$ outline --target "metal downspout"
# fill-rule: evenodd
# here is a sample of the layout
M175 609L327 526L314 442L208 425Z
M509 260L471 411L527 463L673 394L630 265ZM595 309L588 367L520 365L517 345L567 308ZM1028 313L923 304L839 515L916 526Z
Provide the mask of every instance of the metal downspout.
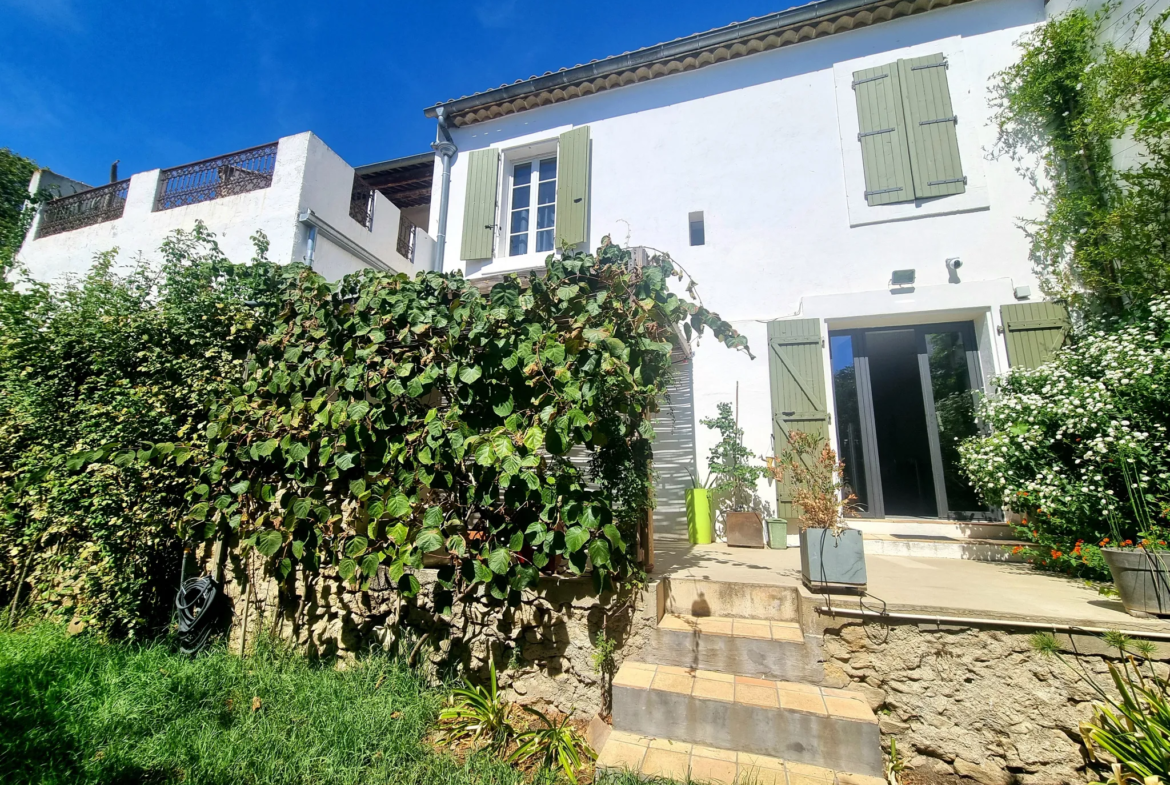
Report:
M437 272L443 272L447 229L449 194L452 159L457 152L457 148L453 141L446 123L446 111L441 106L437 111L437 119L439 140L432 144L432 148L442 159L442 168L440 198L434 267Z

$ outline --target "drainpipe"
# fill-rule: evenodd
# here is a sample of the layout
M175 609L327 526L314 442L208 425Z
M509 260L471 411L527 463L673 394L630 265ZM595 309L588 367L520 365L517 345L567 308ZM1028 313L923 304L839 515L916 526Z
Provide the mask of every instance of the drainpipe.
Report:
M432 148L442 159L442 169L438 224L436 236L436 243L434 267L437 272L442 272L444 268L444 257L446 238L448 211L451 166L453 157L458 151L449 132L446 121L446 112L444 107L438 107L437 112L437 119L439 140L432 144Z
M314 261L317 239L317 227L310 225L308 228L306 254L306 259L308 267L312 269Z

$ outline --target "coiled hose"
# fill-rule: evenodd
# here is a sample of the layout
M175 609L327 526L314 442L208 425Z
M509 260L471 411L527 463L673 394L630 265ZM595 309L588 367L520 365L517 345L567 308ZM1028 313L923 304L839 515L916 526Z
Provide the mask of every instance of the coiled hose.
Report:
M183 581L175 601L177 615L180 650L185 654L194 656L204 649L213 630L221 592L220 588L212 577L207 576Z

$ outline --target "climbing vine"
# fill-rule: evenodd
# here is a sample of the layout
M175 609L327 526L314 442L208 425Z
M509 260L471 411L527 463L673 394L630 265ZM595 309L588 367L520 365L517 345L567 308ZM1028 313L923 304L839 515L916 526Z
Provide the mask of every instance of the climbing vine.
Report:
M557 569L592 574L598 592L639 573L634 550L638 524L653 504L650 469L653 417L670 376L672 346L679 338L708 330L729 347L747 349L746 339L699 303L671 292L669 282L685 276L666 254L634 267L629 252L606 242L595 255L572 253L548 260L545 277L508 277L485 294L458 274L393 275L367 269L332 285L311 270L292 269L275 330L256 347L238 386L212 407L201 439L181 444L154 444L149 452L198 467L186 532L199 538L227 536L260 554L280 581L330 566L352 587L365 587L381 568L406 595L418 591L416 571L428 554L444 558L439 580L450 590L482 584L500 601Z
M1170 286L1170 113L1170 32L1166 28L1166 13L1150 21L1149 46L1117 45L1102 40L1102 32L1118 9L1112 2L1093 15L1078 9L1042 24L1020 42L1020 60L997 75L992 90L999 134L997 152L1011 156L1037 185L1037 197L1046 210L1043 218L1022 222L1030 237L1032 260L1048 292L1069 302L1085 315L1115 315L1144 304Z

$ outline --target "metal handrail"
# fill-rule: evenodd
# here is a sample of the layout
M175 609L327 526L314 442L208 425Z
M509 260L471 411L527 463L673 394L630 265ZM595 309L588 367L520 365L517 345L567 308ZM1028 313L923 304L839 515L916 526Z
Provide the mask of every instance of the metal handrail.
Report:
M123 214L131 180L127 179L55 199L43 204L36 234L37 239L120 218Z
M244 193L269 187L272 183L278 142L268 144L198 161L161 171L153 211L165 210Z

